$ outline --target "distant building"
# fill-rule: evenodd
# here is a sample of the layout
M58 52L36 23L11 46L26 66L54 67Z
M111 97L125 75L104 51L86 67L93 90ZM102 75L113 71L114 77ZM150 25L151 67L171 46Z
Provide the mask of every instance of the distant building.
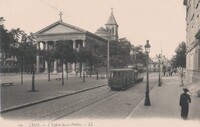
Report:
M163 54L160 59L160 67L159 64L159 60L157 56L153 58L152 57L149 63L149 68L150 72L159 72L159 66L161 70L162 73L162 68L164 64L166 67L171 66L170 63L170 62Z
M186 31L186 46L187 50L186 57L186 74L189 81L191 81L195 82L200 81L200 0L184 0L183 3L186 7L186 22L187 26Z

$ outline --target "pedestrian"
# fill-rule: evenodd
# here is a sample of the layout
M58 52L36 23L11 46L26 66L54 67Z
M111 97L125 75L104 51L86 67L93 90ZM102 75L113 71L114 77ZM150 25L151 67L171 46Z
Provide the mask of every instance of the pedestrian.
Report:
M166 73L166 66L164 64L162 69L163 71L163 72L164 77Z
M171 66L168 66L168 72L170 78L171 75Z
M189 95L186 93L190 91L186 88L183 88L184 93L181 94L179 104L181 107L181 116L185 121L188 117L189 107L189 103L191 103L191 100L190 95Z

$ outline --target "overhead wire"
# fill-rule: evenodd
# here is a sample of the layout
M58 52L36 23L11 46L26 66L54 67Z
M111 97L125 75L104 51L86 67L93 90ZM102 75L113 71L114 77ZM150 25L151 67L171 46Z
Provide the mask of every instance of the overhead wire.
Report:
M83 24L87 24L85 23L84 23L82 19L78 19L77 17L72 16L68 13L67 13L64 11L63 11L57 7L52 5L47 2L43 0L38 0L40 1L47 6L51 7L53 9L62 13L62 14L66 14L67 16L72 18L73 21L73 18L75 22L79 21L80 22Z

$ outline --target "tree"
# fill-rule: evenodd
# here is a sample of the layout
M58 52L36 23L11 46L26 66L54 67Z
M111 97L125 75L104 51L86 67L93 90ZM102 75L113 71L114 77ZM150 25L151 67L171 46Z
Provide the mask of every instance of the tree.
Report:
M14 51L13 49L16 42L14 39L14 37L12 35L12 30L11 32L4 28L4 21L5 21L3 17L0 17L0 50L2 55L1 59L2 63L0 64L4 65L5 64L5 60L10 57L14 54L16 54L12 51Z
M175 51L176 53L176 55L172 57L171 61L173 66L176 67L182 67L182 68L186 67L186 43L185 42L181 42L178 46Z
M23 84L23 74L24 66L27 66L32 67L32 66L36 61L36 54L37 50L35 46L30 42L25 42L27 43L20 43L18 47L15 51L18 63L19 63L20 66L21 64L21 84ZM30 71L33 72L33 70Z
M82 47L82 49L81 47L78 53L79 55L78 54L79 58L79 62L81 63L82 67L84 67L83 70L83 82L85 82L85 72L88 64L89 65L91 70L92 67L95 63L94 54L93 54L91 49L86 47ZM84 63L84 66L83 65ZM91 75L91 72L90 73Z
M110 41L110 65L116 68L119 68L124 67L128 65L129 62L130 64L130 55L131 45L128 41L127 43L115 41Z
M54 63L55 57L55 55L53 51L47 50L43 50L45 51L39 51L41 52L45 52L40 54L44 54L44 59L47 63L47 64L48 68L47 66L48 70L48 80L50 83L50 66L53 61Z
M145 67L146 65L146 55L143 51L143 46L141 45L137 45L139 46L132 46L132 50L135 54L135 58L133 59L135 59L135 63L142 63Z
M102 70L102 67L106 67L107 63L107 43L100 43L96 42L98 43L92 43L89 48L92 49L91 54L92 54L90 58L90 63L92 67L93 64L96 75L96 78L98 81L99 77L99 71Z
M74 50L71 44L72 43L70 43L67 41L59 41L58 43L57 41L54 52L55 56L55 59L59 59L61 61L62 75L62 85L64 85L64 80L63 67L64 62L67 66L69 62L71 63L75 62L76 58L76 55ZM68 65L67 67L67 79L68 77Z

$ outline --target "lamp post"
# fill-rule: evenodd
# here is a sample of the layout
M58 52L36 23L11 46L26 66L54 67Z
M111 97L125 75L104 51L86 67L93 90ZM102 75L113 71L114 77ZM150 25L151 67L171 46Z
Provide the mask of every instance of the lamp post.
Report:
M149 39L148 41L147 39L145 47L145 51L147 55L146 65L147 73L147 82L146 86L145 99L144 105L146 106L150 106L151 104L150 105L149 91L149 68L148 70L149 57L150 47L151 47L149 43Z
M109 45L110 41L108 39L107 46L107 78L109 78L109 74L110 66L110 51L109 50L110 46Z
M160 72L160 61L161 57L159 53L158 57L159 65L159 75L158 86L160 87L162 83L161 81Z

